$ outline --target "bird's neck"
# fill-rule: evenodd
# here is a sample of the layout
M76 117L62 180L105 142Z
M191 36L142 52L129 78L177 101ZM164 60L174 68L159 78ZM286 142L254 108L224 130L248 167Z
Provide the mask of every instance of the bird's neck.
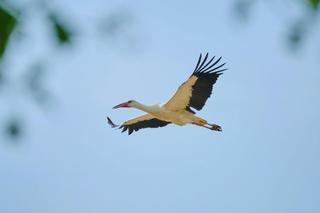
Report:
M134 106L133 107L137 109L141 110L148 113L152 113L153 111L152 107L151 106L147 106L143 104L136 102Z

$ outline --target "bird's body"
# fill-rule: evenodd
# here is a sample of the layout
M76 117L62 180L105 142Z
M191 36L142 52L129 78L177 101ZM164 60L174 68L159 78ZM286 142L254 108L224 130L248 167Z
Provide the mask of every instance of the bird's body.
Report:
M189 79L180 86L173 97L169 101L162 105L156 105L148 106L132 100L115 106L114 108L126 107L130 107L138 109L147 113L141 116L129 120L123 123L120 127L124 131L128 130L128 134L143 128L154 128L166 126L168 124L173 123L180 126L188 124L193 124L207 128L212 130L221 131L221 126L214 124L209 124L206 120L195 115L195 111L192 109L201 110L205 104L206 100L210 97L212 90L214 84L218 78L226 69L220 69L224 64L214 67L221 59L221 57L213 63L211 63L215 57L214 57L206 63L208 57L208 53L201 62L201 54L196 67ZM113 127L118 127L109 118L108 119L109 124Z
M185 110L178 110L170 109L170 107L166 107L165 104L163 105L158 104L150 106L146 106L140 103L135 101L134 105L133 103L133 108L135 108L141 110L158 119L178 125L182 126L196 121L199 118L190 112Z

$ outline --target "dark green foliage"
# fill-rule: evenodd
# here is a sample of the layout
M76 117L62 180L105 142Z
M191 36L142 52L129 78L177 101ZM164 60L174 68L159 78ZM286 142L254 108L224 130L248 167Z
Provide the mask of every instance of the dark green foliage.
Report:
M49 18L53 27L54 33L55 33L55 37L59 44L65 44L70 43L72 39L72 35L71 30L66 27L65 24L64 24L60 21L56 15L50 15Z
M15 27L16 27L17 21L16 17L12 15L9 11L0 5L0 61L3 56L5 51L10 37Z
M311 7L312 8L316 10L317 10L320 2L320 0L308 0L309 2L309 4Z

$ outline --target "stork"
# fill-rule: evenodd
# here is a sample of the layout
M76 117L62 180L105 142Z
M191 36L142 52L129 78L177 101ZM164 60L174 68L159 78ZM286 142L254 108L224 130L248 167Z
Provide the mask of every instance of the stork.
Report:
M192 124L216 131L222 131L222 128L216 124L210 124L204 119L195 115L196 114L194 110L201 110L212 93L213 87L220 75L227 69L223 69L225 63L219 64L221 57L214 61L215 56L208 61L208 52L202 60L202 54L200 54L197 64L192 74L187 81L184 82L177 90L173 97L163 105L158 105L147 106L134 100L130 100L113 107L115 109L123 107L128 108L135 108L145 112L146 114L142 115L126 121L122 124L120 126L113 123L109 117L107 117L108 123L114 128L119 127L123 132L128 131L129 135L135 131L145 128L156 128L165 126L172 123L181 126L188 124Z

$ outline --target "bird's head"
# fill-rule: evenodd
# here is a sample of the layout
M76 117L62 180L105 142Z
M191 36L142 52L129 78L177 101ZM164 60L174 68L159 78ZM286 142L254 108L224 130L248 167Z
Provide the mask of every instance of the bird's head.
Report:
M129 101L119 104L113 107L113 109L122 108L123 107L127 108L134 107L135 106L137 102L133 100L129 100Z

